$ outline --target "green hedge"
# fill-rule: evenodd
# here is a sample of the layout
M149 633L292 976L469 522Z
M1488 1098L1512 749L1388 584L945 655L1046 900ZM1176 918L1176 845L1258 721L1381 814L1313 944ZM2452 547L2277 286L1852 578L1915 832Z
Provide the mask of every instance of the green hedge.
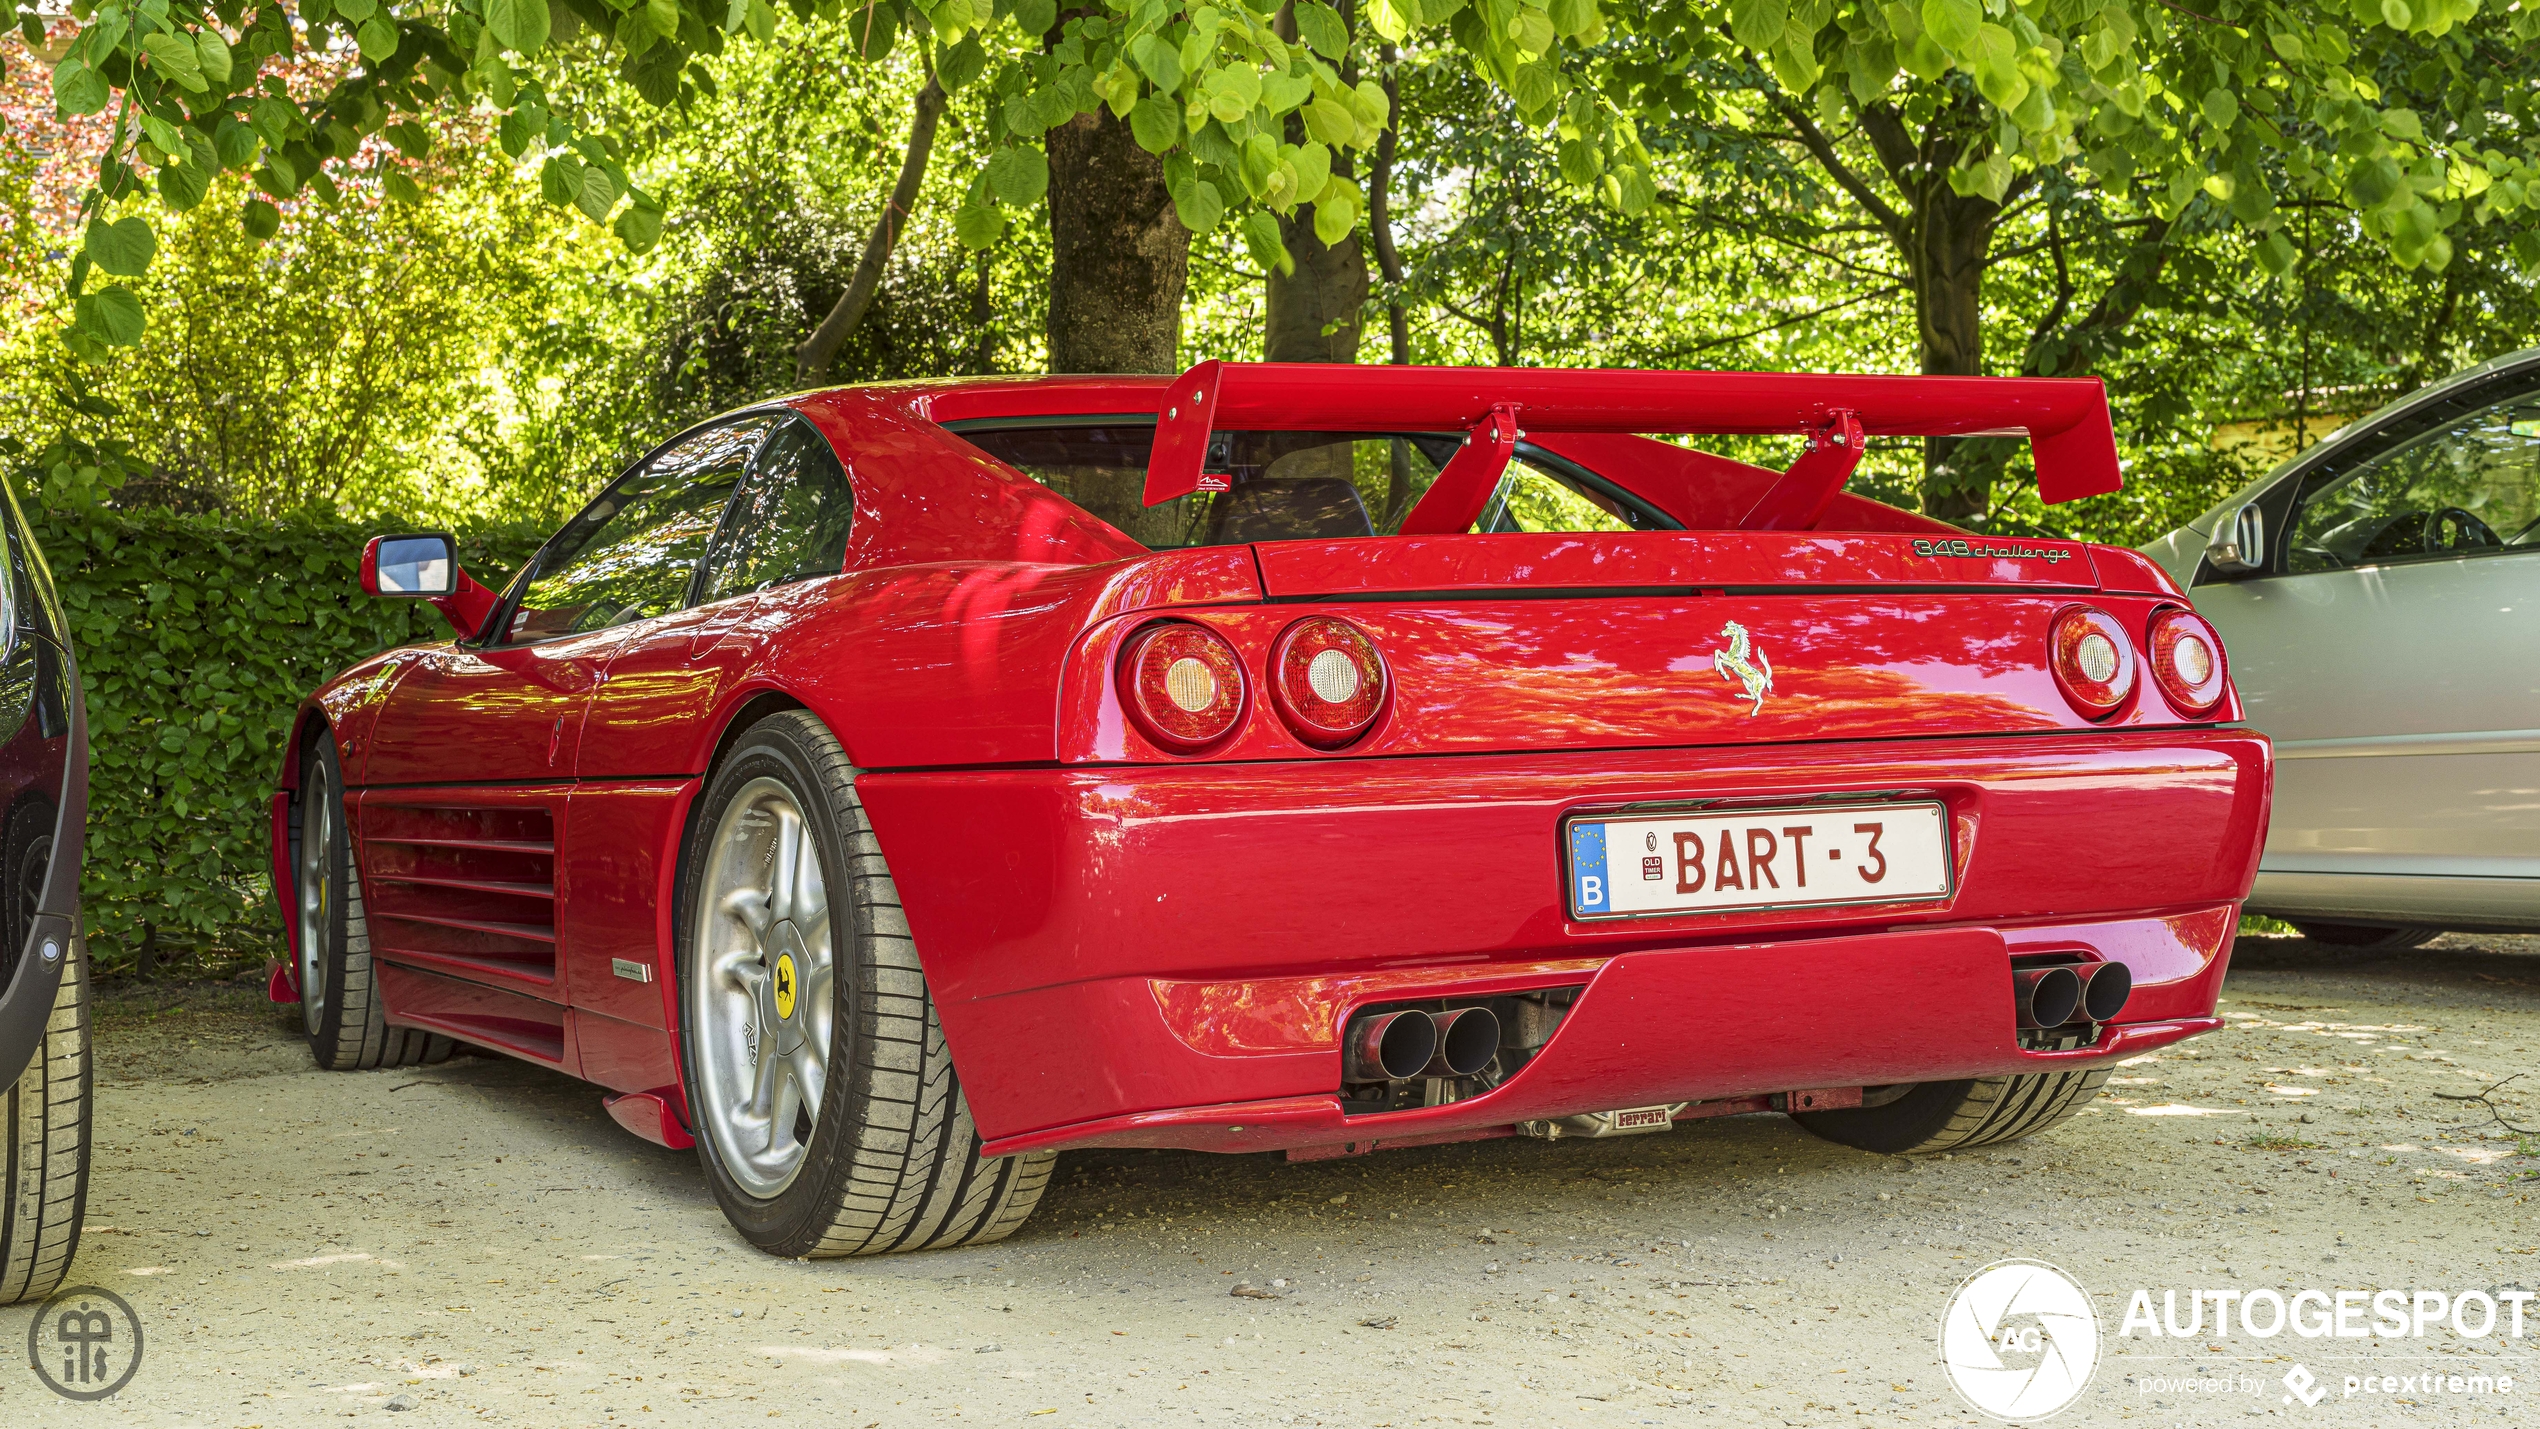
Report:
M92 759L83 908L98 971L151 973L175 964L219 974L279 953L282 944L270 888L269 804L292 714L308 691L345 666L388 646L448 636L439 614L421 602L367 599L358 589L358 557L371 528L330 520L259 522L163 512L35 510L29 513L67 609L86 696ZM461 535L462 557L472 575L496 585L533 551L543 532L495 528Z

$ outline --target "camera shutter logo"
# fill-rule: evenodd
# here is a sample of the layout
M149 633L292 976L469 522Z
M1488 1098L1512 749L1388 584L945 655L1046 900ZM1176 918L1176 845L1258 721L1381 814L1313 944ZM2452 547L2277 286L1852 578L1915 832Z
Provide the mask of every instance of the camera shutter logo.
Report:
M2099 1325L2090 1297L2076 1282L2052 1265L2030 1260L2006 1260L1984 1267L1960 1285L1944 1309L1940 1334L1940 1357L1954 1389L1976 1411L2006 1422L2044 1419L2070 1406L2090 1384L2099 1358Z
M92 1402L113 1395L131 1381L142 1360L143 1338L140 1322L129 1304L111 1292L85 1286L62 1289L45 1302L29 1326L28 1350L31 1367L48 1388L64 1398Z

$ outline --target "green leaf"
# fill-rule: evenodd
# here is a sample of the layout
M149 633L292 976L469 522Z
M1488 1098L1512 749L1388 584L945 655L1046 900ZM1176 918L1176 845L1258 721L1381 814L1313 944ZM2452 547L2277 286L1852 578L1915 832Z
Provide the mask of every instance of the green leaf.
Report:
M1028 146L1012 145L1000 149L991 157L986 170L988 188L1001 203L1017 207L1026 207L1040 202L1048 189L1049 171L1046 154L1040 149Z
M1272 73L1262 77L1260 107L1263 113L1272 116L1284 115L1306 101L1313 91L1313 81L1308 75Z
M613 230L628 250L639 255L648 251L658 243L663 225L663 212L658 206L646 201L639 200L629 205L613 226Z
M678 32L680 9L675 0L645 0L641 8L647 23L657 38L665 39L674 38Z
M2218 85L2207 91L2199 107L2207 123L2218 131L2229 131L2239 114L2239 102L2230 89Z
M1923 0L1921 17L1925 32L1946 52L1954 56L1962 54L1974 43L1982 22L1983 12L1978 0Z
M144 137L162 152L179 161L189 152L189 148L175 124L156 115L145 112L139 117Z
M886 57L894 45L898 30L898 14L895 7L880 0L865 0L862 6L847 10L846 23L850 51L862 60L875 61Z
M1185 76L1177 48L1162 37L1154 34L1145 34L1131 41L1127 50L1131 61L1162 95L1171 95L1179 89Z
M431 135L419 125L411 121L403 121L388 126L383 132L393 145L407 157L421 159L428 156L432 147Z
M2017 42L2008 28L1984 22L1971 43L1961 50L1961 58L1969 64L1978 89L1988 101L2005 112L2017 108L2028 95L2031 86L2016 64Z
M379 0L334 0L333 12L349 27L369 18L378 10Z
M1204 180L1196 180L1172 195L1177 215L1185 228L1195 235L1205 234L1217 228L1224 218L1225 206L1216 185Z
M1333 176L1331 151L1320 143L1310 142L1298 147L1286 158L1295 175L1293 197L1296 202L1313 203L1323 195Z
M975 33L964 37L959 43L944 51L937 64L937 78L947 94L957 92L979 77L987 66L987 54Z
M1371 0L1363 11L1371 28L1383 39L1396 42L1403 40L1411 30L1423 22L1423 11L1419 0Z
M213 144L220 167L229 170L243 170L252 164L263 143L255 128L232 115L223 115L214 128Z
M498 123L497 138L503 152L514 159L519 158L532 142L543 137L546 115L539 110L533 119L529 105L502 115Z
M53 69L52 88L57 107L65 116L76 117L97 113L104 109L112 95L104 78L74 59L66 59Z
M1564 180L1574 185L1585 186L1593 184L1602 174L1602 161L1596 146L1582 138L1562 141L1558 149L1558 166Z
M1508 91L1528 124L1536 123L1559 102L1563 91L1562 77L1555 65L1533 60L1518 66Z
M748 0L744 23L752 37L763 44L772 41L778 17L773 7L765 0Z
M1308 134L1322 143L1338 147L1351 145L1357 132L1356 119L1349 105L1329 96L1321 96L1304 106L1301 116Z
M1788 24L1789 10L1787 0L1732 0L1730 11L1730 31L1737 43L1761 54L1779 43Z
M590 163L581 170L572 200L575 206L594 222L605 222L622 191L616 178L606 166Z
M262 199L250 198L245 203L242 213L242 226L250 237L260 242L270 239L279 231L280 215L275 205Z
M2404 32L2410 28L2414 20L2413 12L2405 0L2380 0L2379 10L2384 22L2393 30Z
M84 249L99 269L116 276L139 277L146 272L156 253L156 238L148 222L140 216L130 216L110 224L92 218L85 235Z
M1326 200L1315 205L1313 226L1317 239L1327 248L1338 245L1356 226L1358 211L1355 201L1347 197Z
M362 22L356 29L356 42L363 57L374 64L393 56L399 47L400 39L399 31L384 12Z
M1520 8L1507 27L1507 35L1521 53L1536 56L1550 54L1556 42L1554 27L1548 14L1539 10Z
M1011 13L1020 31L1027 37L1039 37L1044 35L1056 24L1057 10L1055 0L1015 0Z
M143 36L141 44L150 61L150 67L161 78L191 91L200 92L207 88L202 72L198 50L181 36L163 31Z
M146 318L138 298L128 289L120 285L113 285L78 299L74 309L74 324L83 332L108 346L132 346L138 343L146 329Z
M1164 154L1180 141L1183 134L1181 107L1159 97L1151 95L1138 101L1129 116L1133 135L1141 147L1153 154Z
M1274 268L1282 274L1293 274L1294 262L1284 245L1277 217L1264 210L1256 210L1247 216L1241 228L1241 236L1248 252L1254 261L1266 270Z
M540 179L542 197L548 202L560 206L574 202L579 189L581 165L579 160L568 154L557 154L549 157L541 166Z
M1260 73L1247 62L1236 62L1211 71L1199 82L1209 113L1221 122L1231 124L1247 116L1261 98Z
M1332 61L1339 61L1349 47L1348 27L1338 11L1316 0L1302 0L1292 11L1299 39L1315 52Z
M1563 37L1577 40L1584 45L1597 43L1605 37L1606 25L1596 0L1551 0L1550 13L1556 28Z
M992 246L1003 234L1007 221L1005 212L990 203L963 204L955 210L954 223L956 236L963 246L975 250L983 250Z
M2379 114L2379 125L2383 133L2395 139L2411 143L2422 143L2425 136L2420 118L2414 111L2406 108L2392 108Z
M424 198L423 192L413 179L399 170L392 169L385 172L382 178L383 189L387 197L393 201L408 205L420 205Z
M158 183L162 200L169 209L180 213L186 212L201 202L208 189L209 175L196 166L171 164L159 170Z
M213 28L207 26L195 36L198 65L202 73L214 84L226 87L232 75L233 66L231 49L224 38Z
M534 56L547 45L551 30L551 17L547 0L485 0L487 27L501 47L525 56Z

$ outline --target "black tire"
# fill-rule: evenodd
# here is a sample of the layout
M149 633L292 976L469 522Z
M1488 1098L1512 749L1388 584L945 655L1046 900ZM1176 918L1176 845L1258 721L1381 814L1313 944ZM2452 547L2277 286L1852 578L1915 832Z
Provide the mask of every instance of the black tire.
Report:
M889 870L854 788L855 771L836 738L808 712L786 710L752 725L736 740L695 806L683 856L676 927L682 1062L699 1156L714 1194L733 1226L751 1243L775 1255L820 1258L975 1245L1002 1239L1019 1227L1038 1204L1057 1153L984 1157ZM826 892L831 1000L827 1071L797 1169L772 1196L754 1195L726 1164L704 1088L699 1017L690 1012L704 972L695 916L708 872L707 849L736 797L762 780L777 782L798 810Z
M0 1095L0 1305L44 1300L60 1285L76 1256L84 1212L93 1127L90 988L84 939L74 938L42 1044L28 1067Z
M2369 952L2393 952L2416 948L2440 936L2444 930L2438 928L2301 921L2292 924L2296 931L2310 941L2347 950Z
M1886 1105L1797 1114L1792 1118L1811 1133L1840 1144L1882 1154L1932 1154L1977 1148L2024 1138L2047 1130L2070 1118L2096 1095L2109 1073L2104 1069L1924 1083Z
M300 791L294 807L295 895L298 899L299 945L294 951L301 997L301 1024L317 1065L325 1070L357 1070L438 1063L452 1056L453 1040L421 1030L388 1027L377 992L358 874L352 858L344 807L340 759L331 733L320 732L303 757Z

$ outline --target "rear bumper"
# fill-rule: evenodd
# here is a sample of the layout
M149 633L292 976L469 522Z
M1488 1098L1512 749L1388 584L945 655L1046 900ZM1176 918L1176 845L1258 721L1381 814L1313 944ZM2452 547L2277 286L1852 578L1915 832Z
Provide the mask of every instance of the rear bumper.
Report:
M1067 1145L1167 1145L1246 1151L1471 1130L1603 1109L1794 1090L1987 1075L2105 1061L2212 1028L2214 1000L2266 824L2268 748L2250 731L2206 729L1605 754L873 774L858 784L894 874L974 1116L994 1153ZM1903 791L1949 807L1960 877L1947 902L1582 924L1565 915L1557 832L1565 814L1639 801L1790 799ZM1340 1029L1352 1010L1372 1002L1582 987L1555 1040L1505 1085L1462 1104L1344 1120L1337 1103ZM2017 1046L2010 1004L2010 956L2060 951L2127 961L2138 987L2121 1023L2092 1048L2044 1054Z
M1081 1146L1177 1147L1228 1152L1432 1140L1597 1110L1731 1099L1803 1089L1870 1086L2065 1069L2128 1057L2222 1025L2210 1013L2227 957L2219 950L2187 978L2160 987L2159 1003L2202 1005L2207 1015L2159 1017L2109 1026L2093 1047L2059 1052L2027 1052L2015 1043L2007 944L1993 929L1958 929L1880 935L1801 944L1756 944L1630 952L1599 966L1549 1045L1505 1083L1465 1102L1377 1115L1344 1116L1334 1095L1309 1095L1132 1113L1001 1138L986 1147L991 1154Z

